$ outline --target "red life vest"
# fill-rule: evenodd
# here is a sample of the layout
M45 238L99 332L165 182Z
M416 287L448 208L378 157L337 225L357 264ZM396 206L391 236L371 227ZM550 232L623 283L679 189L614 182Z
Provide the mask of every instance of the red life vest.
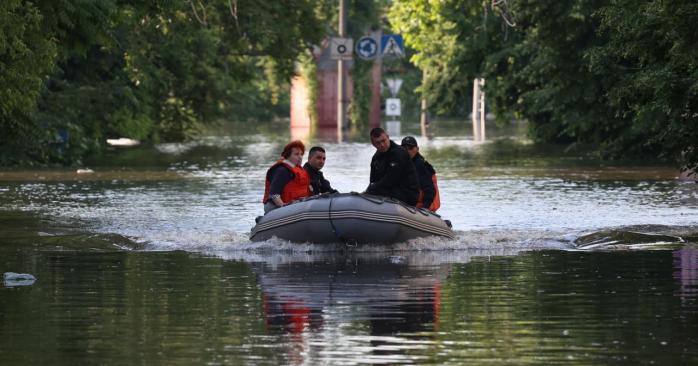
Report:
M277 166L281 166L284 168L289 170L293 175L293 179L286 184L283 189L280 197L283 202L286 203L302 198L311 196L311 192L309 188L310 183L310 179L306 171L302 167L298 166L291 167L283 160L279 160L267 170L265 182L265 190L263 198L263 203L266 204L269 199L269 193L271 185L270 174Z
M434 198L431 204L428 208L430 211L435 212L440 208L440 196L435 171L429 163L425 161L425 164L428 170L428 171L432 173L431 178L434 186L435 192ZM424 191L420 190L418 199L416 207L420 208L424 206L423 205Z

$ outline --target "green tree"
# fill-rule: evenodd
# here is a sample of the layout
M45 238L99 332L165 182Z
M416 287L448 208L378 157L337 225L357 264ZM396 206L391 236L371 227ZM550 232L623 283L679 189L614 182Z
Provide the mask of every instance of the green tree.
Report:
M19 0L7 0L0 3L0 164L9 164L18 162L17 156L27 156L31 151L22 142L28 139L37 139L43 134L28 122L36 107L36 101L41 92L45 75L53 69L57 51L56 46L42 30L42 15L34 4Z
M466 101L474 77L484 77L490 105L500 119L523 118L530 122L532 136L535 140L568 144L590 144L597 146L599 154L608 158L675 158L688 167L695 167L698 162L696 144L696 52L693 46L697 36L690 31L698 16L696 5L688 1L672 2L651 1L640 4L631 1L581 0L562 2L549 0L537 1L527 0L477 3L461 0L432 1L428 0L396 1L390 11L391 24L405 35L406 43L417 51L411 60L427 75L422 90L440 112L449 112ZM517 23L514 27L505 26L503 19Z
M3 144L3 163L26 161L76 163L84 154L101 151L107 137L122 136L152 141L185 139L196 134L201 126L219 121L273 116L273 106L288 100L285 90L300 54L319 41L324 32L321 14L325 1L308 0L255 2L251 0L188 1L180 0L139 2L127 0L38 0L32 4L14 0L2 3L0 18L9 20L2 23L2 55L3 85L1 93L10 97L3 101L0 131L14 146ZM18 86L16 81L24 79L28 82ZM260 108L271 112L258 113Z
M484 74L485 59L491 50L487 49L493 37L499 38L498 17L484 13L483 3L461 0L438 1L426 0L394 2L389 12L389 20L395 31L403 35L406 45L415 51L410 60L426 74L421 91L432 104L438 113L450 113L460 108L470 93L472 80Z
M599 33L608 38L608 42L588 52L589 65L597 77L606 80L606 93L609 105L622 123L612 127L617 131L605 143L605 148L617 155L642 155L643 151L657 152L660 156L677 159L687 168L695 170L698 166L698 50L695 46L698 42L698 35L695 31L695 25L698 21L698 4L692 1L648 1L640 3L625 0L612 2L595 13L601 24Z

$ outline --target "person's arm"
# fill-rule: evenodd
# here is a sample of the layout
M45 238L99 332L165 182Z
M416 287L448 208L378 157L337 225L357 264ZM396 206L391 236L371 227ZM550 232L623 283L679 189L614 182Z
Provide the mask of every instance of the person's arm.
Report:
M377 181L371 184L374 189L383 190L389 190L397 186L402 179L405 179L404 172L406 164L413 164L407 152L403 151L404 155L397 151L393 151L387 158L387 166L385 170L385 174Z
M370 167L369 184L363 193L371 194L375 194L374 187L374 183L378 180L377 176L376 155L374 154L371 161Z
M320 193L335 193L338 191L331 187L330 183L326 178L325 180L324 174L321 173L323 172L319 172L320 174L320 182L321 186Z
M420 188L423 193L423 201L422 203L424 208L429 208L434 200L435 194L435 188L431 179L431 175L425 164L423 160L415 162L415 167L417 172Z
M306 162L303 166L303 168L307 174L309 178L310 182L309 187L312 195L316 195L322 193L321 190L321 186L318 184L315 173L315 169Z
M293 179L293 174L289 170L279 166L272 173L270 189L269 196L273 203L279 207L283 206L285 204L281 198L281 194L285 185Z

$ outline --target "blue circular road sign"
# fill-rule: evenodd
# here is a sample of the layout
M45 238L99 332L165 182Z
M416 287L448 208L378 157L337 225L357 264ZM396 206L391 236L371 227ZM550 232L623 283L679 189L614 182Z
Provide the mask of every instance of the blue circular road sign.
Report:
M378 43L374 38L366 36L361 38L356 44L355 51L361 59L369 60L373 59L377 56L378 52Z

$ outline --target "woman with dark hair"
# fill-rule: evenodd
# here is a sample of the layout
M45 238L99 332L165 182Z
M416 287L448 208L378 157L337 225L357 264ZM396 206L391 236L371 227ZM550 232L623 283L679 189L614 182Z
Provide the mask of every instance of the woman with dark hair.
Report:
M263 200L265 214L272 210L285 205L295 200L306 197L311 196L310 185L310 179L307 173L301 165L305 147L303 143L297 140L291 142L285 146L279 160L268 169L265 181L265 190Z

